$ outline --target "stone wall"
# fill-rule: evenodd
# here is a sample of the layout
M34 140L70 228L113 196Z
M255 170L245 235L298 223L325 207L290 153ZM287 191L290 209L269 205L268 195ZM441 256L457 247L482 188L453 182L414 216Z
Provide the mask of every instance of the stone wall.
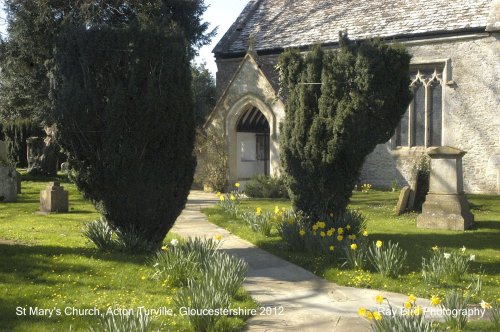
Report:
M413 56L412 62L419 63L442 61L447 63L446 72L447 84L443 85L443 126L442 143L468 152L463 159L465 191L471 193L498 193L496 171L488 163L492 156L500 154L500 65L500 33L496 33L416 41L406 42L409 51ZM361 181L388 188L395 179L401 187L410 181L414 164L424 152L424 148L409 148L393 149L390 142L378 146L374 152L368 156L362 172ZM233 75L241 59L218 59L217 83L219 91L223 91ZM268 71L276 61L276 55L257 57L262 70L273 84L275 76ZM253 82L249 79L239 90L245 90Z
M270 157L269 174L274 175L279 175L279 124L284 118L284 105L276 96L275 90L256 61L252 56L248 55L243 60L239 59L238 66L233 73L234 61L229 61L227 68L219 62L219 67L217 83L226 85L218 89L223 93L207 122L225 136L228 148L229 183L239 181L239 175L238 142L236 128L238 121L244 112L251 107L255 107L263 113L270 127ZM224 60L223 64L228 60Z
M413 56L412 62L425 63L448 59L447 78L450 84L444 85L443 124L442 143L468 152L463 159L465 191L469 193L497 193L497 173L488 163L489 159L500 151L500 82L498 78L500 74L500 33L467 39L452 39L430 43L407 43L408 49ZM392 150L390 143L379 146L367 159L362 174L362 181L381 186L387 186L395 179L402 185L407 185L411 177L411 170L421 150L415 148Z

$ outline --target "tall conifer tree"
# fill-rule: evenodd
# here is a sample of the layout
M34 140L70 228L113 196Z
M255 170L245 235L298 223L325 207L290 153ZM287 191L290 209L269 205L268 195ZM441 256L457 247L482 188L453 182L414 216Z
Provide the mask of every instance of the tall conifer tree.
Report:
M304 59L297 50L287 50L280 58L281 89L286 99L286 114L281 133L281 158L294 207L305 212L314 218L326 217L331 213L338 215L343 213L348 205L354 186L357 182L366 156L373 151L376 145L387 141L392 135L411 99L411 93L409 89L409 67L410 57L406 51L398 46L389 46L376 41L369 41L358 44L351 43L346 36L340 35L340 49L326 52L315 46Z

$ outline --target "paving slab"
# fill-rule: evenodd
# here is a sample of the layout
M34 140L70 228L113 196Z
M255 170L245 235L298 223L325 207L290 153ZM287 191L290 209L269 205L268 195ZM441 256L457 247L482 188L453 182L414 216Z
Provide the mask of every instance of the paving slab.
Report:
M225 229L210 223L199 209L215 205L218 199L215 195L198 191L191 191L186 207L176 222L173 231L183 237L213 237L220 234L223 240L221 248L231 254L246 261L249 266L244 287L263 309L263 314L254 316L247 321L246 331L326 331L345 332L370 331L370 323L357 315L358 307L376 309L375 296L381 294L389 299L394 308L400 308L407 299L407 295L368 289L364 289L341 286L325 280L302 268L273 255L234 235ZM417 304L425 308L428 303L428 299L417 299Z

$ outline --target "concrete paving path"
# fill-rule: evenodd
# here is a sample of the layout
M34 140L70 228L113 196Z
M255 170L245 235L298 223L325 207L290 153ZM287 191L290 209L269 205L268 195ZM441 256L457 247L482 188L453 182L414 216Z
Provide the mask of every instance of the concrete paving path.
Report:
M179 217L172 231L183 237L212 237L216 235L221 235L223 240L222 249L235 256L243 259L248 263L249 267L244 287L250 294L262 307L267 308L270 314L256 315L247 321L247 331L326 331L345 332L370 331L369 322L365 319L359 317L357 313L359 306L376 309L375 297L378 293L386 296L394 307L398 307L408 299L406 295L367 289L363 289L340 286L325 280L304 269L275 256L234 235L226 230L208 222L204 214L200 212L201 208L214 205L217 201L216 196L199 191L192 191L185 209ZM425 299L418 299L417 304L425 307L429 301Z

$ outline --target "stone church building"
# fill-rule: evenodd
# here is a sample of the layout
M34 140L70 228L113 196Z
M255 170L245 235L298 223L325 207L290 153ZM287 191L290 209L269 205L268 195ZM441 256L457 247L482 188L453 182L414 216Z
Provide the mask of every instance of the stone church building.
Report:
M411 65L411 86L415 96L390 142L379 145L366 159L360 182L387 187L395 180L401 186L410 183L415 165L428 147L445 145L468 151L463 160L465 191L471 193L500 193L500 0L337 0L251 0L240 15L213 50L218 68L217 81L219 99L205 126L214 126L226 137L228 152L229 180L244 182L255 174L278 175L280 170L279 153L279 123L284 120L285 105L277 96L279 84L275 67L279 55L285 48L296 47L306 52L311 45L320 44L332 49L338 47L338 31L347 31L350 39L360 40L378 37L389 43L396 42L403 43L413 57Z

